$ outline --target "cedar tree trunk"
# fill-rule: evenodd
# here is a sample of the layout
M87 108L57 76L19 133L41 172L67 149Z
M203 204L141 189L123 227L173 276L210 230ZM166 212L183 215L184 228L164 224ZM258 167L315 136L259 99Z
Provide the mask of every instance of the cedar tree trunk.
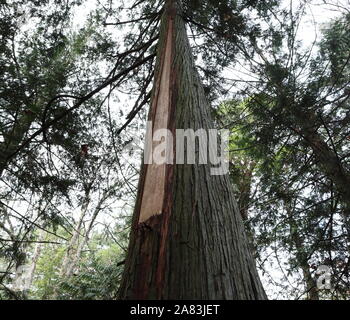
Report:
M210 174L210 165L172 164L157 165L153 164L142 164L137 201L134 213L129 247L119 293L119 299L172 299L176 300L187 299L267 299L259 278L254 261L248 247L248 243L241 217L233 194L228 175L214 176ZM198 74L195 68L184 22L181 16L181 0L167 0L162 20L154 87L149 119L153 124L153 129L166 128L175 133L175 129L209 129L213 127L209 106Z

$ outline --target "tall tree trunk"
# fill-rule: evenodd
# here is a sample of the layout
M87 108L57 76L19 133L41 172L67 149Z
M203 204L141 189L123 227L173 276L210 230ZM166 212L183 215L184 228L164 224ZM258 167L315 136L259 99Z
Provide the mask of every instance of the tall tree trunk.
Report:
M265 299L266 295L260 282L254 261L248 248L248 244L239 210L233 196L233 190L227 175L212 176L208 165L194 165L182 164L170 165L142 164L138 195L133 220L128 252L119 293L120 299ZM168 0L163 14L153 96L149 118L153 123L153 129L167 128L175 135L175 129L209 129L213 127L209 106L199 76L195 69L183 19L181 17L181 0Z

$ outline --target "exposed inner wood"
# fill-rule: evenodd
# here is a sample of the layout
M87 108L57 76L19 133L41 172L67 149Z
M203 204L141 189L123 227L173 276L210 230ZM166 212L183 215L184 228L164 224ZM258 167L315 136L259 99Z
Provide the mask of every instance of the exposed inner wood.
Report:
M153 119L153 132L160 129L167 129L168 123L170 103L171 99L170 94L172 46L172 40L173 26L170 21L168 29L166 45L163 57L163 63L159 74L161 79L156 79L157 92L154 96L154 100L151 107L155 112ZM165 194L166 172L166 164L157 165L153 163L148 165L143 189L143 193L141 203L139 223L145 222L151 217L162 213L163 202ZM153 150L160 142L153 142Z

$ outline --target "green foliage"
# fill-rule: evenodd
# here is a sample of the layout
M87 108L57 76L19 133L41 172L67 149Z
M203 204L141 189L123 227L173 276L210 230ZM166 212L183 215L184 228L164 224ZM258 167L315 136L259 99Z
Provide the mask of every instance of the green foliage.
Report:
M33 284L33 288L31 293L29 294L29 298L36 299L43 299L43 300L52 298L54 296L56 289L59 285L60 281L59 273L63 258L65 252L64 247L60 247L46 246L38 261L36 269L36 278Z
M31 290L28 294L28 298L33 299L60 299L69 300L73 299L84 300L94 300L98 299L109 300L116 298L117 291L123 266L121 262L124 260L124 251L110 239L106 240L102 234L95 234L92 238L87 249L81 258L74 274L69 279L62 279L60 273L60 268L62 265L66 249L65 247L56 245L46 246L37 263L35 279Z

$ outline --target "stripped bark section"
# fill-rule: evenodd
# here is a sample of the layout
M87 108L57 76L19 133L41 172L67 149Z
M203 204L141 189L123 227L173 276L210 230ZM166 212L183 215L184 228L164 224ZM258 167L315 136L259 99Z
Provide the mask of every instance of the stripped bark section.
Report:
M128 296L140 300L152 298L161 299L164 280L164 274L166 263L166 245L168 234L168 227L172 204L172 195L173 165L143 164L141 170L138 195L135 208L131 237L129 245L129 251L133 250L136 254L126 261L126 272L132 272L133 268L138 269L133 275L133 285L125 281L121 286L120 291L126 290ZM151 131L162 129L168 129L175 133L175 126L174 115L175 111L174 96L174 84L173 55L174 27L173 14L168 10L163 18L166 25L161 38L165 39L163 47L158 48L158 66L155 75L153 94L149 118L153 126ZM158 145L154 142L152 149ZM175 144L172 149L175 155Z
M168 25L166 44L163 57L163 61L160 75L160 79L157 90L156 97L152 104L152 110L154 110L154 115L152 118L153 132L160 129L168 129L169 119L169 113L171 98L170 86L171 80L172 49L173 25L171 18ZM139 223L146 221L154 215L158 215L162 213L165 192L166 178L166 164L159 165L154 163L148 165L147 168L141 204ZM160 143L158 142L153 142L152 150Z

